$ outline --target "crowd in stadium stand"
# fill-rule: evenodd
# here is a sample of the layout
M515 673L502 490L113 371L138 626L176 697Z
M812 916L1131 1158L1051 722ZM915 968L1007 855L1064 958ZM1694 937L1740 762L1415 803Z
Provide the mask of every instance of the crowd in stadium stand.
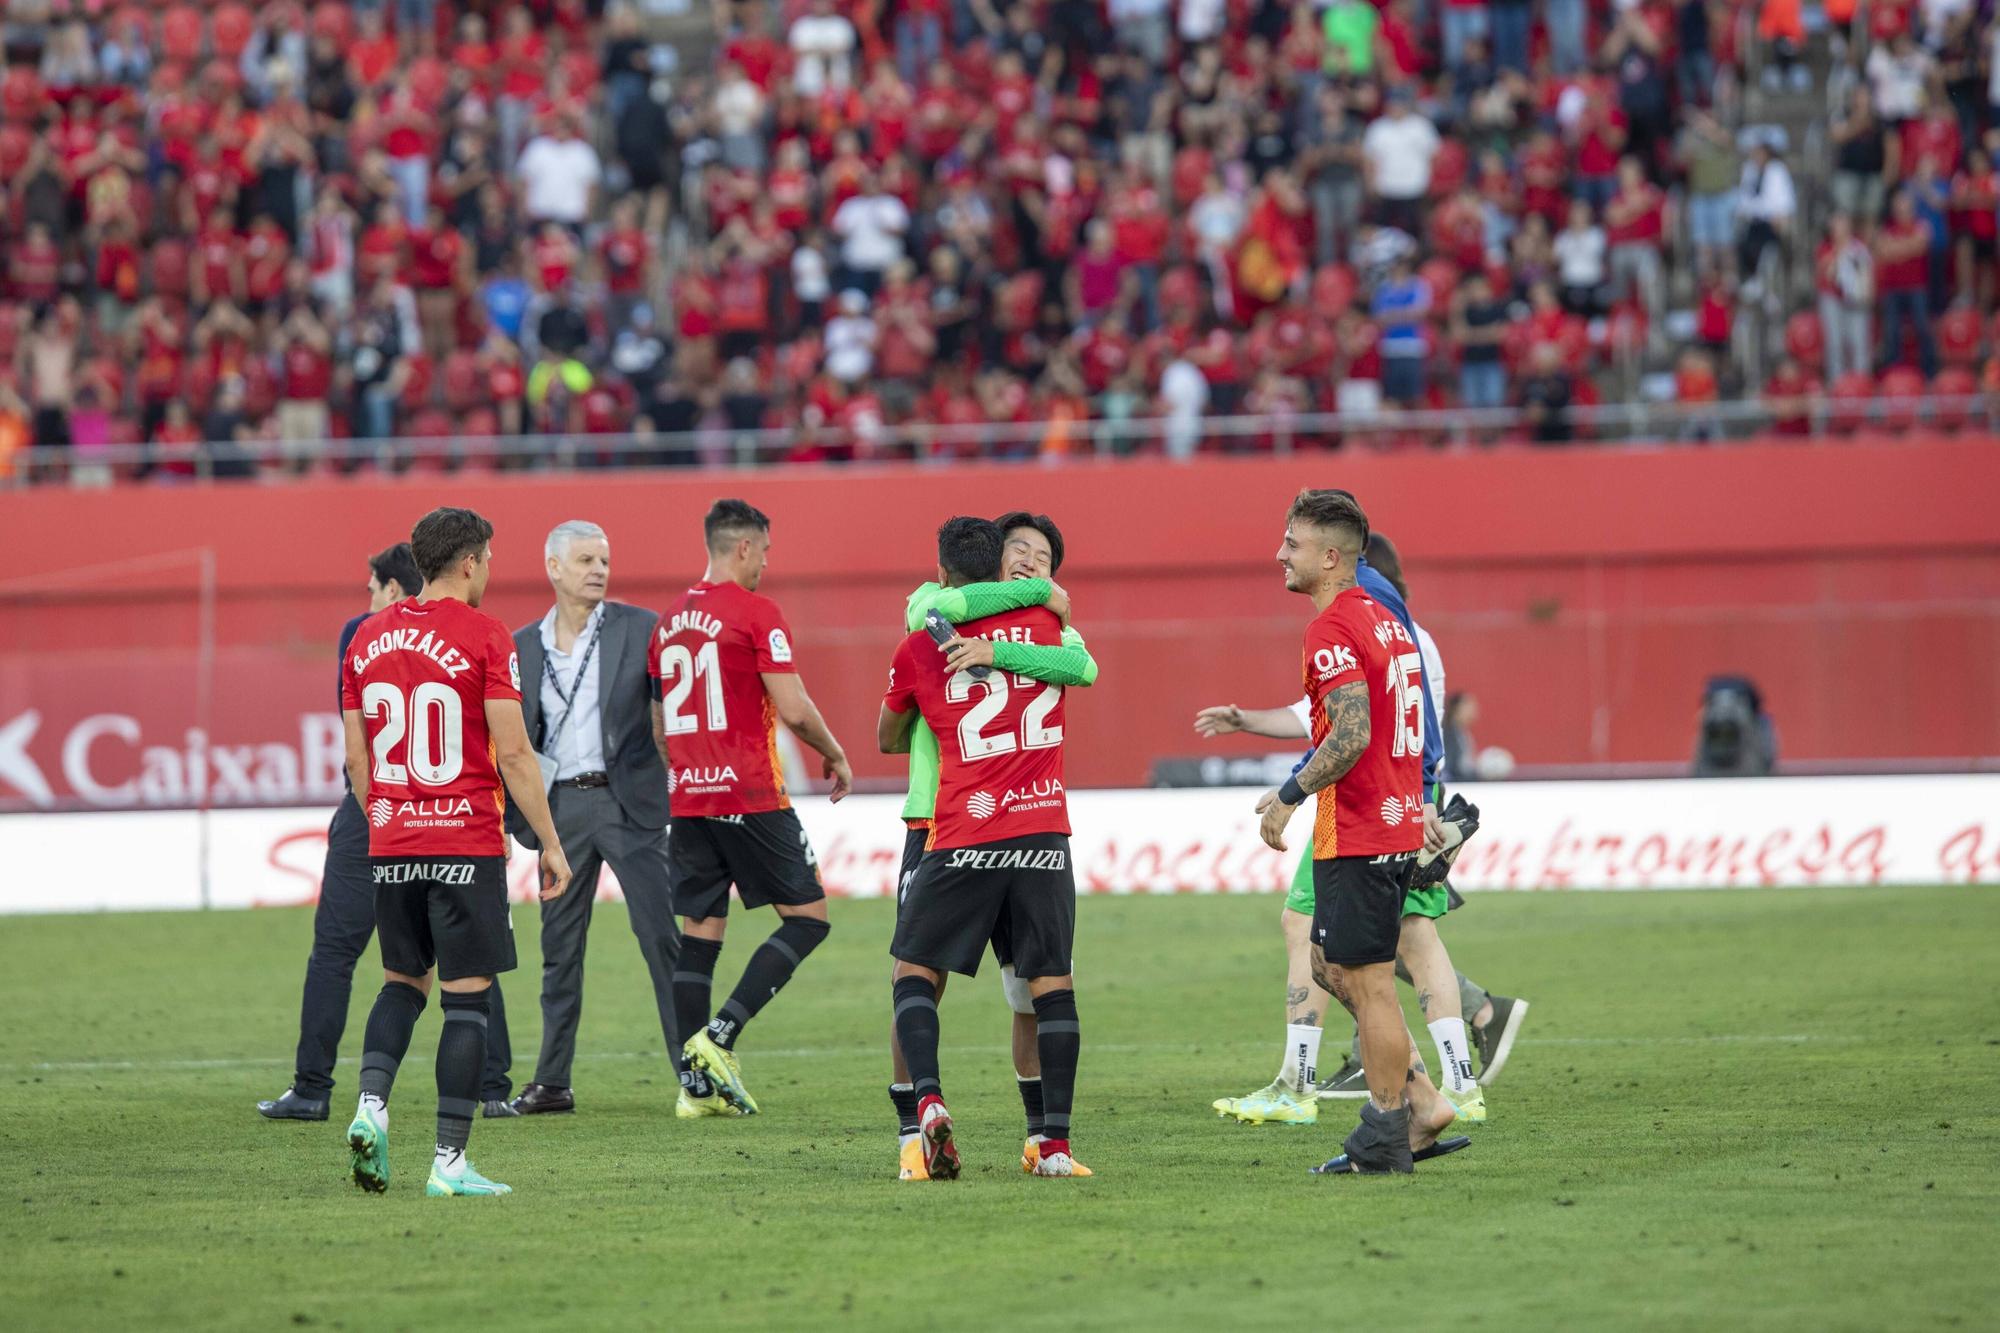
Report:
M69 449L80 464L111 443L269 442L285 468L313 467L323 438L690 435L699 447L671 460L727 459L745 431L824 425L778 457L1061 452L1093 447L1093 423L1156 419L1160 429L1117 449L1268 449L1288 416L1419 407L1523 408L1512 434L1568 440L1573 406L1615 396L1763 398L1779 431L1805 431L1814 397L1996 388L1996 218L2000 218L2000 22L1971 0L1814 6L1788 0L746 0L717 10L713 51L675 61L635 10L571 0L524 3L7 0L0 107L0 474L28 443ZM1023 424L996 442L968 430L911 445L887 431L902 422ZM1750 98L1805 106L1809 135L1744 121ZM1777 315L1776 357L1744 352L1745 313ZM1203 421L1232 413L1270 417L1260 434L1217 435ZM165 455L117 475L184 476L194 464ZM218 473L254 470L225 448Z

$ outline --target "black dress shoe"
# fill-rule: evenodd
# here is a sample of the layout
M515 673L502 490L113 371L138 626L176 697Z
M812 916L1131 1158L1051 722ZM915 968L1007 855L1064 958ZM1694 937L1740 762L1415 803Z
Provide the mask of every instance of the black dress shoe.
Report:
M294 1089L288 1088L279 1098L258 1101L257 1109L264 1117L276 1120L326 1121L329 1116L329 1100L312 1100L301 1095Z
M575 1108L575 1101L572 1090L533 1083L528 1083L510 1104L517 1114L526 1115L572 1112Z
M484 1118L511 1118L520 1116L522 1112L516 1108L511 1101L501 1098L490 1098L483 1101L482 1113Z

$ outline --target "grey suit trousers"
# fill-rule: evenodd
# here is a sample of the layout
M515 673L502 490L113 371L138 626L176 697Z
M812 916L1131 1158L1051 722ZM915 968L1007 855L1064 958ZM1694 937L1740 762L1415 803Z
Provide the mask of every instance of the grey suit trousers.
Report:
M558 786L551 793L552 816L574 878L563 897L541 904L543 968L542 991L543 1032L535 1082L551 1087L570 1087L578 1021L582 1011L582 986L586 941L600 870L610 864L624 891L630 922L649 972L669 1057L677 1060L683 1037L676 1030L672 988L682 938L674 914L667 854L667 833L629 825L610 788L581 789Z

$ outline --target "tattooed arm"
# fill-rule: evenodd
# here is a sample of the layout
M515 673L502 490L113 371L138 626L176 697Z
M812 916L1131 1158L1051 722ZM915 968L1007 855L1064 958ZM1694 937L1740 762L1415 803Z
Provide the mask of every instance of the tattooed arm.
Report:
M1331 727L1327 737L1293 779L1304 795L1322 790L1346 775L1365 752L1371 740L1369 705L1366 683L1354 680L1335 689L1324 702ZM1268 845L1279 851L1287 850L1282 834L1297 807L1284 801L1277 790L1266 794L1256 807L1262 816L1260 835Z

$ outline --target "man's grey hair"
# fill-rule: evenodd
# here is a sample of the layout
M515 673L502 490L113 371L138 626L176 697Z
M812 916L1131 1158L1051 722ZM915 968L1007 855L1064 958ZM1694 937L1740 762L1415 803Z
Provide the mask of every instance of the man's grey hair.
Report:
M549 532L545 546L545 556L561 557L573 541L593 539L608 541L607 533L597 524L584 520L570 520L559 524Z

